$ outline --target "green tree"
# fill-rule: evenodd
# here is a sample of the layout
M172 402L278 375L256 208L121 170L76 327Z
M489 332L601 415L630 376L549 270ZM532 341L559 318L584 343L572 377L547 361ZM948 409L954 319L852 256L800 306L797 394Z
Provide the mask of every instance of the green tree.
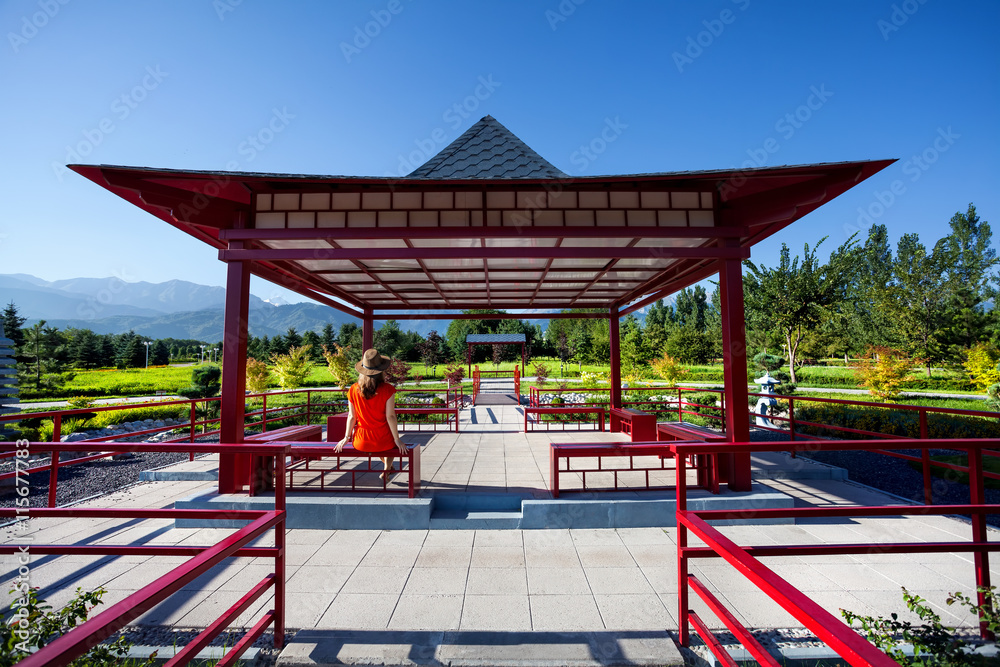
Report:
M937 242L933 250L929 253L916 234L904 234L898 242L896 258L893 264L894 283L890 289L892 317L897 321L901 339L907 352L922 359L926 367L926 373L929 378L933 364L946 358L946 350L943 338L949 298L946 291L945 276L947 260L943 240Z
M425 366L425 370L430 366L435 366L445 358L445 341L435 330L431 330L423 341L418 346L419 355Z
M189 386L178 391L180 395L190 399L199 399L213 397L218 394L221 386L221 368L214 365L198 365L193 368L192 373L192 384Z
M965 213L957 212L949 222L951 233L943 239L942 250L948 296L945 340L950 346L950 358L957 359L961 350L968 349L985 338L991 315L983 305L997 295L991 284L996 278L994 271L1000 263L997 252L992 246L992 232L988 222L980 219L974 205L970 203Z
M15 348L24 344L24 335L22 328L26 320L26 318L20 316L17 308L13 301L9 301L2 314L2 333L14 342Z
M286 355L275 355L272 359L274 366L273 373L282 389L293 389L301 386L311 371L310 352L309 348L305 346L291 348Z
M340 346L346 349L347 359L352 365L360 361L364 351L362 348L363 342L363 331L357 324L351 323L345 323L341 325L338 334L338 342Z
M119 336L116 342L115 362L116 366L120 369L143 367L145 364L145 349L142 338L136 335L132 330Z
M149 361L151 365L156 365L160 366L169 364L170 360L170 353L165 343L161 340L157 340L149 349Z
M758 266L748 259L743 264L751 271L744 279L744 295L747 313L754 327L760 329L769 328L781 334L786 344L792 382L796 383L795 370L799 347L805 335L822 320L829 308L843 302L852 276L854 257L850 251L854 241L853 237L832 254L830 260L823 265L816 256L817 249L825 241L825 237L811 249L805 244L803 258L791 258L787 244L782 244L778 266L771 268Z
M395 358L400 349L403 335L397 320L387 320L375 331L373 341L374 347L379 350L380 354L388 358Z
M310 359L314 362L322 362L321 338L316 332L309 330L302 335L302 344L310 347Z
M320 336L320 348L333 349L334 345L337 341L336 333L332 323L326 323L322 328Z
M640 368L648 359L650 355L646 347L641 328L633 315L627 315L621 325L621 359L623 370L630 374L638 374Z
M298 333L294 327L289 327L284 337L284 343L287 352L294 347L301 347L303 344L302 336Z

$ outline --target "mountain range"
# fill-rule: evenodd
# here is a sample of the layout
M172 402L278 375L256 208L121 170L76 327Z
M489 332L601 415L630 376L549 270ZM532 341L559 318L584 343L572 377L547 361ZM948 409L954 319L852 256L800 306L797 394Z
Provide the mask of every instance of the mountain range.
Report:
M28 326L43 318L48 325L60 328L86 328L100 334L132 331L153 338L191 338L213 343L222 339L226 289L177 280L160 283L138 282L130 283L117 278L82 278L48 281L26 274L0 274L0 300L3 306L13 301ZM318 331L329 322L337 329L344 323L357 321L349 316L326 306L310 303L272 303L250 295L250 333L256 336L272 336L285 333L290 326L301 333L308 330Z
M72 328L89 329L99 334L116 334L130 331L155 339L162 338L195 339L213 343L222 340L226 288L202 285L182 280L173 280L161 283L126 282L118 278L78 278L54 281L47 281L28 274L0 274L0 309L12 301L17 307L19 315L27 319L26 327L40 320L61 329ZM249 330L252 335L273 337L294 327L300 334L310 330L318 332L329 322L337 331L343 323L361 324L355 318L327 306L306 302L289 304L281 299L266 301L251 294L249 308ZM400 323L402 330L412 330L424 337L433 329L443 335L451 320L408 320ZM547 325L547 319L533 319L529 310L524 318L533 324ZM641 320L645 315L644 309L635 315Z

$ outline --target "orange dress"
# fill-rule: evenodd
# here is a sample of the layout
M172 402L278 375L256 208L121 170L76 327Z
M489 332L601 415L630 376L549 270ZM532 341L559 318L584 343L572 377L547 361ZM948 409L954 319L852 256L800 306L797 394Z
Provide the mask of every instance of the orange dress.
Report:
M395 441L386 419L386 404L396 391L395 387L383 381L371 398L365 399L358 384L352 385L348 392L348 398L353 408L357 424L353 439L353 447L358 450L368 452L384 452L395 448Z

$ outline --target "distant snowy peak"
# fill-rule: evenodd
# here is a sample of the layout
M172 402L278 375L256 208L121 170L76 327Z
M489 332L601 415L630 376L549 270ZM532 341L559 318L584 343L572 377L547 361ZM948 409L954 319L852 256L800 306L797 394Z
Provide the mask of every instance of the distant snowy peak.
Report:
M276 306L281 306L288 305L291 303L286 300L280 296L273 296L262 300L266 303Z

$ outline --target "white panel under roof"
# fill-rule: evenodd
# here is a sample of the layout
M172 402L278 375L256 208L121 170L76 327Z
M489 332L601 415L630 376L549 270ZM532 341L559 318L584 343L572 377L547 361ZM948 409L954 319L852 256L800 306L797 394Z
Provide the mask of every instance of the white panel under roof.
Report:
M693 247L697 247L705 243L706 239L702 238L643 238L638 241L635 247L670 248Z
M540 269L545 267L547 260L540 258L520 258L515 257L511 258L488 258L488 268L532 269L533 268Z
M599 272L593 271L550 271L548 274L547 280L557 279L570 280L577 280L590 281L596 278L599 274Z
M432 273L431 277L440 283L444 283L460 281L478 281L485 280L485 272L456 272L454 273Z
M599 258L556 258L552 260L552 269L563 268L603 268L611 259Z
M636 270L610 270L606 275L607 278L612 279L628 279L647 280L653 277L657 272L653 270L644 271Z
M714 226L714 213L708 209L704 211L690 211L689 214L690 225L693 227L709 227Z
M547 278L545 284L547 288L554 289L571 290L582 289L588 286L589 282L552 282L552 275L561 276L565 274L554 274L550 273L549 278Z
M406 243L401 239L389 238L367 239L336 239L334 236L334 241L343 248L357 248L361 249L377 247L382 248L407 248Z
M481 240L478 238L449 238L417 239L410 239L410 243L415 247L422 248L476 248L481 247Z
M554 238L524 237L498 238L487 238L485 241L487 247L555 247L558 240Z
M673 208L699 208L701 202L699 193L695 192L675 192L671 194Z
M324 240L315 239L307 240L271 240L261 242L265 245L273 249L320 249L329 250L331 246Z
M429 191L424 193L424 209L450 209L454 208L454 193L447 191L442 192L434 191Z
M393 194L393 207L399 209L419 209L422 205L422 192L397 192Z
M304 268L311 271L321 272L338 271L345 271L357 268L351 260L300 260L296 262Z
M658 269L663 268L676 261L670 258L665 258L649 257L647 258L628 258L620 259L615 266L622 267L641 267Z
M478 258L431 258L422 260L425 266L430 269L445 269L449 268L468 269L481 269L483 266L483 260Z
M360 271L356 271L348 273L334 273L324 274L323 277L328 281L332 283L342 283L367 282L372 282L376 281L373 277Z
M512 292L506 291L497 291L491 290L491 296L495 298L523 298L529 295L533 292L533 288L526 288L525 290Z
M631 237L583 238L564 238L561 247L627 247L635 238Z
M366 259L361 262L369 268L374 270L395 269L419 269L419 263L414 259Z

